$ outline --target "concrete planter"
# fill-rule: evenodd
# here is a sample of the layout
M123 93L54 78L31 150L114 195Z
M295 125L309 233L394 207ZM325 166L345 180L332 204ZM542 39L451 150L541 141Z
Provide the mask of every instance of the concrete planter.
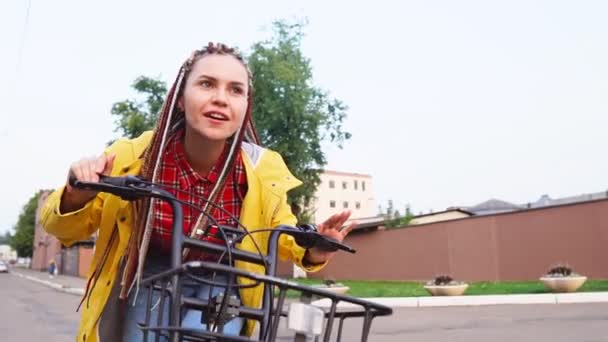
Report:
M462 284L458 285L429 285L423 286L431 295L436 296L458 296L463 295L467 288L468 288L468 284Z
M327 291L331 292L335 294L343 294L347 293L350 288L348 286L338 285L334 285L329 287L325 285L316 285L314 287Z
M574 292L580 288L588 278L584 276L569 276L567 277L541 277L540 279L547 288L553 292L559 293L568 292Z

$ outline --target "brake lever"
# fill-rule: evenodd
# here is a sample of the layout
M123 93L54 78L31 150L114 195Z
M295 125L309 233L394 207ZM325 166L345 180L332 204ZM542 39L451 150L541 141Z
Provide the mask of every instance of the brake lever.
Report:
M332 238L320 234L317 230L316 226L312 224L304 224L297 227L294 234L291 234L299 245L305 248L317 248L323 251L332 252L339 250L345 251L353 254L357 252L355 249Z
M112 177L99 174L100 180L99 182L83 182L78 180L71 172L68 178L68 182L72 187L85 190L89 190L110 193L120 197L125 200L130 201L137 200L150 192L150 189L143 189L148 186L139 178L135 176L117 177Z

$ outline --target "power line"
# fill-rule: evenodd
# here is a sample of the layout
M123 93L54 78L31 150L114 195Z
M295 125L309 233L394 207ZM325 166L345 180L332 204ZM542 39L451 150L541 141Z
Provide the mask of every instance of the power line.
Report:
M23 55L23 51L25 44L26 37L29 20L31 5L31 0L28 0L28 4L26 12L25 20L24 24L21 38L20 42L20 46L18 52L18 56L16 70L17 75L16 76L16 81L17 83L19 77L22 60Z

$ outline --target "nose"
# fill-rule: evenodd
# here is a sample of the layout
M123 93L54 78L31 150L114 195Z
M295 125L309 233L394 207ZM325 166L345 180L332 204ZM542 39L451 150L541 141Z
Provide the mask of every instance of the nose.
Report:
M214 93L212 100L214 104L221 106L226 106L227 104L227 97L226 90L220 87L218 87Z

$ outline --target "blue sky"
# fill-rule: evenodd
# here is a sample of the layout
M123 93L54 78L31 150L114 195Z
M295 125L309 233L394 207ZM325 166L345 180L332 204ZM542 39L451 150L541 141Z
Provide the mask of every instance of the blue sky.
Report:
M214 2L107 1L91 4L75 1L32 1L26 26L27 0L0 2L0 102L0 151L4 159L1 178L4 195L0 197L0 233L12 227L28 198L39 188L54 188L62 183L71 161L100 153L107 141L116 136L110 110L112 103L134 95L129 86L138 75L158 76L170 82L183 59L194 49L210 41L221 41L247 50L252 43L270 37L269 26L274 19L309 18L302 49L312 62L315 84L350 105L345 127L354 135L342 151L327 145L328 169L372 174L378 204L393 199L398 209L409 203L416 212L442 209L455 205L472 205L492 197L518 203L537 200L542 194L558 197L606 190L608 106L608 2L597 1L379 1L354 3L345 1L251 1Z

